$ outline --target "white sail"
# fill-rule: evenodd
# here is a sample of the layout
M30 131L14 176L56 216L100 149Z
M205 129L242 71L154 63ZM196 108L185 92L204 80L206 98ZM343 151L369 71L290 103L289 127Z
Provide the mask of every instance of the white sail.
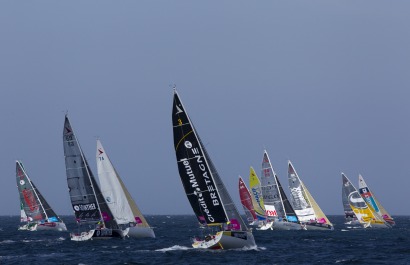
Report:
M141 213L115 169L102 145L100 140L97 140L97 151L96 155L98 174L100 182L101 191L112 213L118 224L123 225L130 226L128 235L135 237L156 237L153 231L149 226L145 218Z
M124 192L121 186L121 184L114 168L104 150L100 140L97 140L97 151L96 155L98 175L99 178L101 191L112 213L118 224L127 224L131 222L135 222L134 216L131 209Z

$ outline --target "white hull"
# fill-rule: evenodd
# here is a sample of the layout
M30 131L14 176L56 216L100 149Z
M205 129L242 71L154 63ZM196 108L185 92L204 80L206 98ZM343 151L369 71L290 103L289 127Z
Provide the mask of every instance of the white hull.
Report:
M155 238L155 235L153 229L149 227L129 227L129 230L127 236L135 238Z
M287 222L275 220L271 228L273 230L301 230L302 228L300 224L299 223L291 222Z
M192 245L194 248L213 249L240 249L245 247L248 248L254 247L256 246L252 232L240 231L221 231L215 235L207 237L205 240L195 240Z
M359 222L361 221L355 220L353 221L351 221L345 222L345 225L360 226L364 226Z
M28 225L29 224L24 225L19 227L18 230L37 231L67 231L67 229L65 223L61 222L49 222L45 223L40 223Z
M261 224L261 225L256 228L258 230L265 230L272 229L273 223L273 221L270 222Z
M119 238L123 238L124 236L124 231L120 230L115 230L105 228L107 229L93 229L87 232L75 233L71 233L70 236L72 241L84 241L96 239L104 239ZM129 230L124 230L127 231Z

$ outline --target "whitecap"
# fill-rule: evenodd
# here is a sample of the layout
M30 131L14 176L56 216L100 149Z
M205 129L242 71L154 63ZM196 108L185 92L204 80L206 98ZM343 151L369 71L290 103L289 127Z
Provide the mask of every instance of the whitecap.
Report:
M5 241L1 241L0 244L9 244L14 243L17 241L9 240L3 240Z
M183 250L187 250L192 249L184 246L174 245L174 246L167 248L159 249L154 251L164 252L168 251Z

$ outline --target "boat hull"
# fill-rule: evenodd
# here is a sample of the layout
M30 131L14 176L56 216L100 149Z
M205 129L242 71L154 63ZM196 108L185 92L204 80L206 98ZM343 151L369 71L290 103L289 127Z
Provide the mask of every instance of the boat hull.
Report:
M259 230L265 230L272 229L273 223L274 222L270 222L262 224L255 229Z
M127 236L135 238L155 238L155 235L153 229L149 227L129 227L129 230Z
M115 229L93 229L87 232L75 233L70 234L71 240L74 241L84 241L96 239L104 239L119 238L123 238L125 233L121 230Z
M66 231L67 229L65 223L61 222L47 222L45 223L41 223L37 224L37 231L45 230L50 231Z
M27 224L19 227L18 230L37 231L66 231L67 229L65 223L61 222L47 222L43 223Z
M302 228L300 224L298 223L293 222L289 222L279 221L275 220L271 228L273 230L301 230Z
M334 230L334 229L333 225L326 224L320 223L302 223L301 227L305 230L319 230L323 231L328 230Z
M249 248L256 247L255 241L252 233L247 231L220 231L215 235L209 236L204 240L194 240L194 243L191 245L195 248L210 249L232 249Z

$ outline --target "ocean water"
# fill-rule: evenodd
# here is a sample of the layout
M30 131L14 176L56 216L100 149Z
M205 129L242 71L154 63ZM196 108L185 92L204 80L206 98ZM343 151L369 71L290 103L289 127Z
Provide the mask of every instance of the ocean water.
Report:
M18 231L19 216L5 217L0 217L0 264L124 264L253 264L410 264L410 216L403 216L395 217L397 224L393 229L350 229L344 225L342 216L328 216L335 225L335 231L265 231L253 230L257 247L252 249L230 250L200 250L191 248L191 238L196 235L201 235L202 230L198 228L196 218L192 215L163 216L155 215L147 217L148 222L154 227L157 239L121 239L95 240L84 242L74 242L69 239L69 232L38 232ZM72 216L62 216L69 230L76 231L76 225Z

